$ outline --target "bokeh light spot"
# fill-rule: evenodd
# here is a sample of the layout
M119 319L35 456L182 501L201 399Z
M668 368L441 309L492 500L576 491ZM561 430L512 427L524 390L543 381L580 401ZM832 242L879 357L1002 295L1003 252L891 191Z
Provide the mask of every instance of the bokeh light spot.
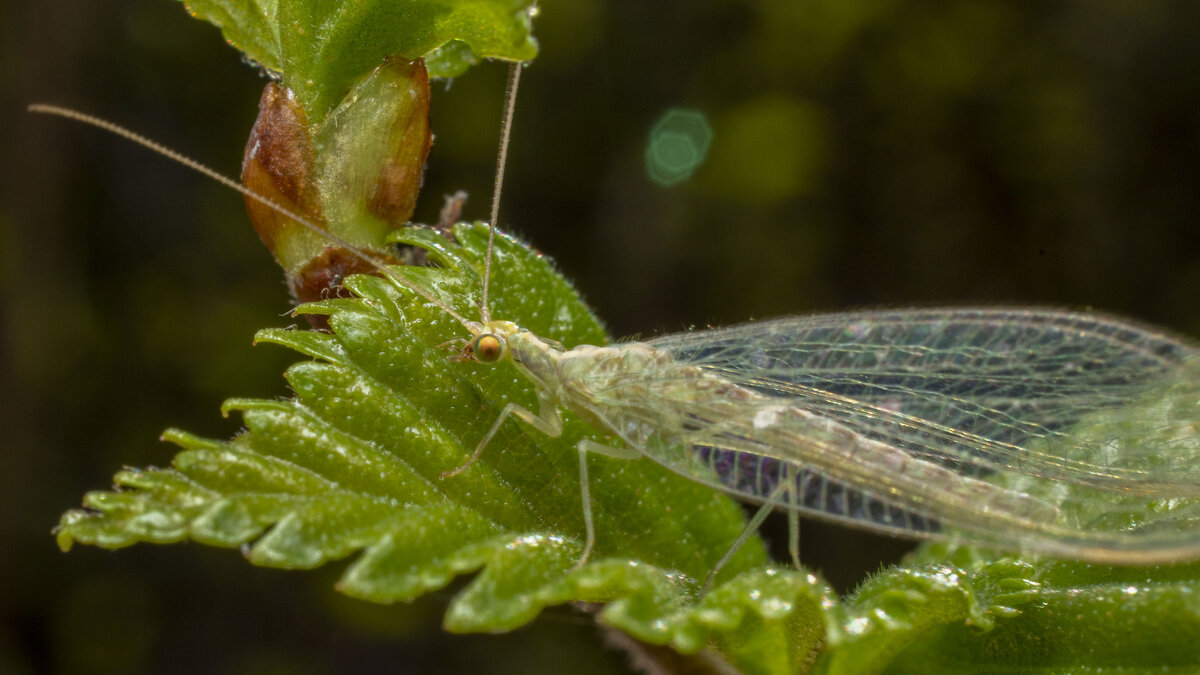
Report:
M645 153L646 172L651 180L663 186L675 185L689 178L704 163L711 145L713 134L711 126L703 113L692 109L672 108L665 112L651 129Z

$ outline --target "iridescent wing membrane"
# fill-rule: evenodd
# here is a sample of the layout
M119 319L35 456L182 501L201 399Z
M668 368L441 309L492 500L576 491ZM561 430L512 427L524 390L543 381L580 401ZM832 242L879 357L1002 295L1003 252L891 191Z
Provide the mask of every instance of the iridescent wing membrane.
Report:
M752 501L764 501L783 480L797 486L780 506L892 534L932 537L1115 564L1165 563L1200 557L1200 349L1166 335L1102 315L1040 310L952 309L867 312L790 318L662 337L648 342L662 363L617 377L598 373L585 407L600 414L606 424L667 468Z

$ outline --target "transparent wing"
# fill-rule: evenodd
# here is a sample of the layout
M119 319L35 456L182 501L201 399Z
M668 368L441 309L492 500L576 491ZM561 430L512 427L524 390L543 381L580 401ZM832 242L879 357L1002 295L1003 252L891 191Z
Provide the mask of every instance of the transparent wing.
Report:
M1101 315L1039 310L953 309L853 313L793 318L666 336L647 343L671 356L669 364L626 377L596 376L591 409L615 429L642 430L625 436L672 469L749 499L763 500L781 480L797 481L793 507L889 532L928 537L956 529L955 537L983 544L1107 562L1162 562L1200 555L1200 351L1180 339Z

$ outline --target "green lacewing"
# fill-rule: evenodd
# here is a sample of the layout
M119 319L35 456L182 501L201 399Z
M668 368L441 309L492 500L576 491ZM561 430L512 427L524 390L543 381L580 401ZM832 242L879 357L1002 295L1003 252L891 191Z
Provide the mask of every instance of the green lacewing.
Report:
M683 476L763 506L731 553L774 507L901 537L932 538L1107 564L1165 564L1200 558L1200 347L1161 331L1100 314L1041 309L963 308L878 311L792 317L600 347L566 348L489 314L487 293L491 262L490 242L479 319L464 317L392 268L243 186L121 127L74 111L39 104L30 110L65 116L121 134L253 198L358 256L392 283L438 306L461 324L466 332L455 359L515 368L536 387L539 411L508 403L466 463L443 474L446 480L470 468L509 416L553 437L562 432L561 408L570 409L615 440L608 446L587 439L578 445L586 538L582 564L594 545L586 459L588 453L653 460ZM494 235L513 89L520 69L514 67L491 217Z

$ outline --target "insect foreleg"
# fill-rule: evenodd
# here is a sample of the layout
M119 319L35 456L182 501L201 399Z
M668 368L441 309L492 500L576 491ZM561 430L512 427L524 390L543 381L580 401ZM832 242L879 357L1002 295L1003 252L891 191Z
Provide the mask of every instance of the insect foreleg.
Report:
M558 411L556 400L548 391L538 391L539 409L538 414L516 403L509 403L504 407L488 432L484 436L467 462L459 467L439 474L442 480L458 475L473 465L506 419L511 415L515 416L548 436L556 438L562 434L563 420Z

